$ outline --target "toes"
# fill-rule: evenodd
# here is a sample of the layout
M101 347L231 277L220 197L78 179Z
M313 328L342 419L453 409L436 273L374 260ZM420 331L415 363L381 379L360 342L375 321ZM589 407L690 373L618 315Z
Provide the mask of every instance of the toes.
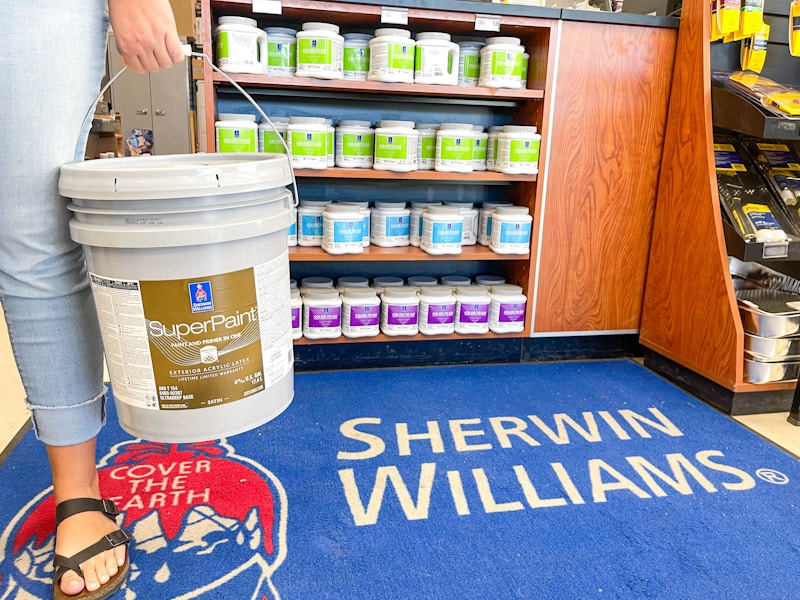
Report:
M60 586L63 593L69 595L75 595L81 592L84 587L84 582L75 572L68 572L61 578Z

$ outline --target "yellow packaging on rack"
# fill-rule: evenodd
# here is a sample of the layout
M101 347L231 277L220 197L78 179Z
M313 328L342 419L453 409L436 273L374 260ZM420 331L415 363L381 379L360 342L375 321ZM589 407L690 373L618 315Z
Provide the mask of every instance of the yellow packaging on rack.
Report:
M794 56L800 56L800 0L793 0L789 13L789 43L790 53Z
M740 26L741 6L741 0L719 0L717 10L718 29L723 36L738 30Z
M741 69L748 70L758 73L762 71L765 62L767 51L767 44L770 31L770 27L767 23L762 23L761 29L752 36L742 40L741 55Z

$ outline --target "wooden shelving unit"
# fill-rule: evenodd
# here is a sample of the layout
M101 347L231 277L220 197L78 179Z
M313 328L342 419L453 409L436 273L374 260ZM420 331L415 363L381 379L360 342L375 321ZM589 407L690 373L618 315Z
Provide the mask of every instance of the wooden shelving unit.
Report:
M379 107L411 102L423 102L444 121L453 121L451 103L465 111L501 109L511 123L536 125L542 135L540 165L545 161L548 122L544 117L549 111L548 80L552 76L556 20L502 15L499 33L475 31L476 12L485 7L475 6L475 12L465 12L408 8L408 29L415 31L445 31L455 36L488 37L495 35L513 35L521 38L530 56L528 88L518 90L411 84L391 84L367 81L323 80L301 77L285 77L262 75L232 75L233 80L265 104L275 101L315 102L315 106L345 101L363 101ZM380 269L379 262L391 267L405 263L423 263L444 272L456 263L467 270L474 261L476 276L481 265L496 265L507 281L521 285L530 299L534 293L533 254L499 255L480 245L464 247L460 255L432 256L415 247L383 248L372 245L357 255L330 255L318 248L294 247L289 250L293 267L310 268L319 263L318 274L343 263L354 267ZM502 186L505 197L516 204L526 206L534 215L541 192L537 175L507 175L486 171L467 174L426 171L399 173L369 169L328 168L324 170L296 170L301 195L306 185L369 186L372 181L383 186L396 182L398 197L403 197L403 184L441 186ZM205 54L213 56L213 32L216 18L221 15L243 15L257 18L260 26L300 26L301 22L316 21L335 23L344 31L358 30L367 31L388 25L381 25L381 5L360 3L281 0L282 15L253 14L250 0L201 0ZM206 106L215 107L219 96L231 97L237 93L225 77L215 73L205 64ZM373 338L297 341L298 345L440 339L466 339L471 336L380 336ZM214 148L215 110L206 114L207 148ZM517 334L480 337L526 337L530 335L532 302L528 302L525 332ZM536 248L536 239L532 239L531 247Z
M688 0L683 6L667 126L640 334L640 342L649 350L644 363L688 388L704 399L730 414L740 414L788 410L795 386L795 381L755 384L744 381L744 332L728 267L728 256L732 249L727 243L720 208L713 150L710 26L709 4L704 0Z

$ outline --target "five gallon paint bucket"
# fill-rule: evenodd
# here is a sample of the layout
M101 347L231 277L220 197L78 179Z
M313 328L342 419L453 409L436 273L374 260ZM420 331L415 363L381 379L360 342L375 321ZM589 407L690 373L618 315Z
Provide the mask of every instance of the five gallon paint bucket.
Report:
M120 424L128 433L148 440L175 443L216 439L249 430L280 415L293 400L294 384L287 230L292 221L290 192L284 187L291 182L291 170L286 155L256 154L196 154L122 158L66 164L61 168L60 193L72 201L71 237L83 246L101 326L108 369Z

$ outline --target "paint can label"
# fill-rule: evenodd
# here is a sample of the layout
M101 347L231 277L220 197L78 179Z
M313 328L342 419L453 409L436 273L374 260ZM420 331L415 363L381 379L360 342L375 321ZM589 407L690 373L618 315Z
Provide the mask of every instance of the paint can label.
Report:
M151 281L111 278L91 273L91 283L98 310L110 377L116 399L134 407L156 410L198 409L238 401L269 388L292 370L291 312L289 288L285 283L290 278L287 252L276 258L256 266L228 273L182 279Z

